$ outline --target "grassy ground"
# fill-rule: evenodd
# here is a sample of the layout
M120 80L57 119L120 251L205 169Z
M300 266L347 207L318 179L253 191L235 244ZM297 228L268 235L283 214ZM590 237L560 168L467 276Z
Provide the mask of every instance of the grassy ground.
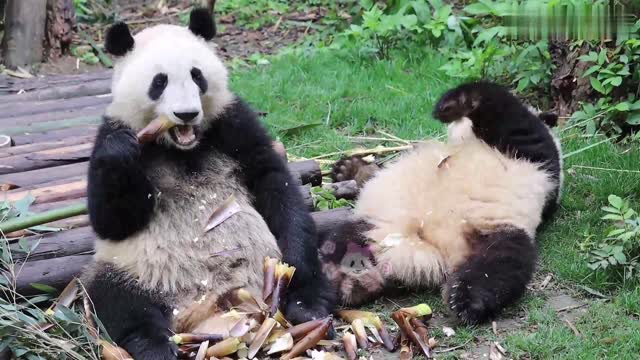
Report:
M632 204L640 204L640 174L619 172L610 169L638 169L640 150L623 148L606 143L576 154L571 153L603 138L583 138L577 132L563 131L561 135L566 154L564 199L557 220L540 235L541 253L540 268L528 296L502 316L496 324L497 333L489 326L474 328L456 328L457 335L446 339L439 329L449 321L441 315L443 310L437 293L413 293L401 297L381 300L369 307L383 313L398 304L404 305L424 301L432 305L438 314L434 320L433 333L442 341L440 357L463 358L487 358L490 341L497 341L507 349L510 358L539 359L557 358L574 359L635 359L640 353L640 290L632 284L621 286L605 276L591 274L580 251L580 245L588 234L602 235L603 229L600 207L606 205L607 195L612 194L632 198ZM323 53L304 57L284 56L256 70L235 72L232 86L257 108L268 113L265 121L274 134L284 142L291 153L298 156L311 157L355 147L348 137L370 135L374 129L382 129L405 139L423 139L442 133L442 127L429 116L433 103L440 93L456 83L437 70L443 61L436 53L414 52L410 54L395 54L392 61L384 62L361 59L350 53ZM574 165L601 167L610 170L574 169ZM373 147L381 143L372 142L365 146Z

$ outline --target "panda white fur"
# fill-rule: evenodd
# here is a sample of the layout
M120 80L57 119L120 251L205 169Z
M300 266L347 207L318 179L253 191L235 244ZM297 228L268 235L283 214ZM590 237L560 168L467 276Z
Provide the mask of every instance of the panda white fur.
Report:
M442 286L446 304L464 323L473 324L488 320L523 294L535 268L536 254L536 234L541 224L552 217L558 205L562 176L561 149L556 137L546 123L553 124L557 118L553 114L534 114L505 88L489 82L475 82L461 85L444 94L436 106L433 116L448 125L448 142L430 141L403 155L398 160L375 173L362 187L355 206L353 219L340 228L326 235L320 250L325 271L336 286L342 301L353 305L377 297L382 290L402 285L411 288ZM339 260L348 255L354 242L370 250L376 264L368 272L348 273ZM362 166L362 162L355 159L344 159L335 166L334 175L358 173L352 166Z
M168 340L172 332L199 332L208 317L218 311L228 291L243 287L259 296L262 285L264 257L277 257L297 268L284 303L285 316L294 323L329 314L332 310L333 294L320 268L315 227L283 159L271 147L272 142L253 111L229 90L226 69L212 48L206 42L216 33L212 15L207 10L197 9L192 12L189 27L160 25L146 29L133 37L125 23L116 24L107 32L105 49L120 57L115 66L112 88L113 99L98 133L89 168L88 199L90 221L97 235L95 259L83 277L89 297L99 318L114 341L137 359L176 359L176 348ZM154 142L140 146L134 134L159 115L166 116L177 125ZM203 229L211 213L233 194L241 210L207 233Z

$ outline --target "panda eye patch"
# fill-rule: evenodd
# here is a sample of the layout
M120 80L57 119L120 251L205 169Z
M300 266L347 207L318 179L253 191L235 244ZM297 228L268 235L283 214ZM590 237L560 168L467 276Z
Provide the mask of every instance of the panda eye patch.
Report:
M201 93L205 93L207 91L208 85L208 84L202 73L200 69L193 67L191 70L191 76L193 80L200 89Z
M152 100L157 100L162 94L168 83L168 76L163 73L157 73L154 77L150 86L148 94Z

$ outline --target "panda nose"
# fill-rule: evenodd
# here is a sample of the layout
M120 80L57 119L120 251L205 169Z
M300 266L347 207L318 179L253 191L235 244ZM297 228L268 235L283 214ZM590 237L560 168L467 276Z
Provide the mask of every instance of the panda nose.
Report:
M186 123L193 121L197 116L198 116L199 112L174 112L174 115L178 118Z

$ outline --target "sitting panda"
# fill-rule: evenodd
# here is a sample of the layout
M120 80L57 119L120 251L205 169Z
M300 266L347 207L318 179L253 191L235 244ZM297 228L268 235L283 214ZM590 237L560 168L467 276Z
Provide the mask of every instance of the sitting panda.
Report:
M320 267L315 226L283 158L272 147L272 141L251 108L229 90L227 72L221 60L206 42L214 36L215 30L212 14L205 9L191 11L189 27L159 25L145 29L134 37L124 23L114 24L106 34L106 50L119 57L113 74L112 93L113 97L98 133L90 161L88 179L88 202L90 222L99 239L95 243L95 260L82 278L98 317L115 343L126 350L136 359L176 359L177 348L168 341L173 332L192 332L202 330L203 321L216 312L224 295L237 288L245 288L257 296L261 295L264 257L277 257L297 268L282 306L286 318L296 324L332 312L333 293ZM160 114L178 124L152 142L140 146L135 134ZM207 233L203 230L210 215L233 195L240 210Z
M558 118L552 113L537 114L523 104L503 86L483 81L463 84L445 93L436 105L433 116L448 126L448 142L430 141L403 155L396 161L382 169L359 158L342 159L333 169L333 176L337 181L359 178L362 185L351 220L323 237L320 249L324 270L336 289L343 303L354 305L373 299L383 291L405 286L410 288L441 286L446 304L464 324L476 324L488 320L522 296L533 273L537 254L535 237L540 225L552 218L558 206L562 181L561 147L551 128ZM360 268L368 264L368 272Z

